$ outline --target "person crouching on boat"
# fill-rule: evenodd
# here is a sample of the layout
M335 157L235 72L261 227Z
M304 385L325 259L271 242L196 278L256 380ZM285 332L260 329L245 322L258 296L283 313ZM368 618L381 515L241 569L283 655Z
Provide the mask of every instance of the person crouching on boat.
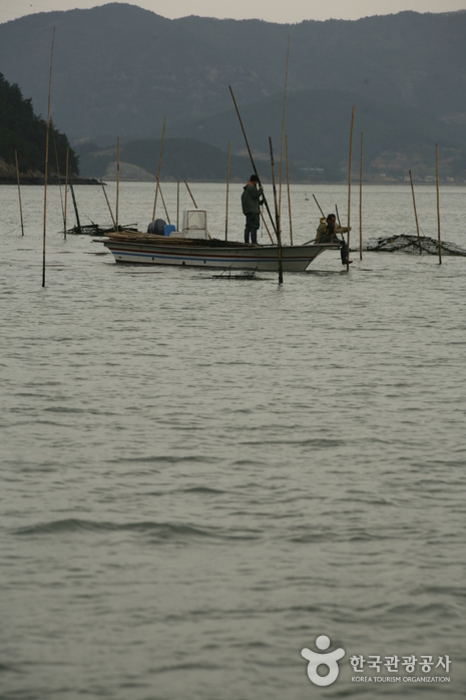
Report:
M322 217L318 228L317 229L316 243L337 243L341 245L340 251L341 255L341 261L344 266L353 261L348 261L348 247L343 236L341 241L337 236L338 233L345 233L352 229L347 227L342 227L336 223L336 218L335 214L329 214L326 218Z
M259 179L257 175L253 174L249 179L243 190L241 197L242 207L243 212L246 217L246 224L244 234L244 242L249 245L249 238L251 234L251 243L257 246L257 232L260 226L260 206L263 202L263 191L262 187L258 187Z

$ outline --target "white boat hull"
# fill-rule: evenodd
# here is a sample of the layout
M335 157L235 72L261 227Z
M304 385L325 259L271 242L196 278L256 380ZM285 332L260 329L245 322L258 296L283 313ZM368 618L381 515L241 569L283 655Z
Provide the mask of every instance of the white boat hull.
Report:
M117 263L147 264L226 269L241 269L263 271L278 271L278 245L255 246L233 243L229 244L222 241L194 241L175 239L148 240L146 235L141 241L134 237L123 238L120 234L102 242L112 252ZM320 253L327 249L335 249L336 245L322 244L311 244L307 245L282 246L282 268L284 272L303 272Z

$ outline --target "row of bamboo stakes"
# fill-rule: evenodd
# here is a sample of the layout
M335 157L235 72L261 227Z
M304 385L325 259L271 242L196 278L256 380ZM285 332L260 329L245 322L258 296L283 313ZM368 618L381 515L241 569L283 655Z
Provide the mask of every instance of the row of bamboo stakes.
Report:
M355 109L353 105L352 112L350 138L349 165L348 176L348 213L347 217L348 223L348 237L347 242L349 254L350 228L351 196L352 149L354 116ZM362 201L363 197L362 193L363 181L363 132L361 132L360 171L359 179L360 183L359 210L359 238L360 260L362 260L362 223L363 219L362 212ZM438 226L438 236L439 264L442 264L441 237L440 212L439 183L438 154L438 144L436 144L435 151L436 173L437 214ZM411 170L409 170L409 174L412 193L414 210L420 254L422 254L422 248L418 218ZM349 268L349 256L348 254L347 267L347 271ZM325 215L319 205L323 217Z
M267 201L264 196L264 202L277 238L278 250L279 284L283 283L282 262L281 218L283 149L285 142L290 233L291 246L293 245L288 153L288 140L285 136L285 120L288 74L290 39L288 36L280 155L279 192L277 200L272 142L269 136L269 142L275 210L275 223L272 217ZM50 109L53 57L55 30L55 25L53 31L49 79L44 190L43 258L42 273L42 286L45 287L46 249L46 217L50 119ZM351 205L351 182L354 115L355 109L353 105L351 121L348 176L348 198L347 221L348 232L347 243L348 247L347 270L349 270L350 225ZM152 220L154 221L158 194L160 192L168 223L170 220L160 184L160 177L166 121L165 115L163 125ZM115 218L113 214L101 179L101 183L115 229L118 232L120 161L120 141L118 136L117 141L117 177ZM67 149L66 168L65 203L63 208L55 134L52 128L54 141L63 217L64 221L64 235L66 239L66 220L69 160L69 148ZM439 265L442 263L438 164L438 144L436 144L436 180L438 231ZM360 234L360 258L362 261L362 193L363 171L363 133L361 133L360 178L359 216ZM260 181L233 91L230 85L230 91L254 171ZM228 219L231 141L228 145L227 181L225 229L225 240L228 240ZM21 198L19 169L17 151L15 152L22 236L24 236L24 228ZM411 169L409 172L420 252L422 251ZM177 194L177 229L179 225L179 181L178 179ZM184 181L196 209L197 204L186 180ZM261 216L271 241L272 237L261 210Z

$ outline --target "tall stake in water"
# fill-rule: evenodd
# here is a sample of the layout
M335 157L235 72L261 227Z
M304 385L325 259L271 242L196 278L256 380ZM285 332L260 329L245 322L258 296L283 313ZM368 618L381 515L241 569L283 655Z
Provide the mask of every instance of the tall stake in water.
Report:
M439 183L438 160L438 144L436 144L436 180L437 200L437 204L438 226L438 235L439 257L439 264L442 264L441 245L441 240L440 219L440 215L439 192Z
M289 168L288 145L288 139L286 134L285 138L286 156L287 183L288 203L289 216L290 236L290 242L293 246L293 234L292 223L291 202L290 187Z
M178 176L177 181L177 211L176 228L178 232L179 230L179 220L180 200L180 181Z
M229 141L228 144L227 172L226 198L226 207L225 230L225 241L229 240L228 239L228 229L229 197L229 193L230 171L230 161L231 145L231 141Z
M282 123L281 143L280 160L279 183L279 191L278 206L279 218L281 219L282 178L283 154L284 135L285 127L286 98L287 96L288 68L289 60L290 36L288 36L287 56L286 63L285 83L284 94L283 112Z
M279 284L283 284L282 250L281 239L281 234L280 215L277 197L275 179L274 157L273 154L272 141L269 136L269 142L271 162L273 189L274 199L276 218L276 231L278 246L278 262Z
M21 224L22 236L24 236L24 228L23 224L22 205L21 199L20 182L19 167L18 162L17 151L15 148L15 154L16 166L17 174L18 190L19 200L20 216Z
M351 178L352 156L352 143L353 137L354 115L355 109L353 105L352 111L352 115L350 137L349 163L348 184L348 213L347 218L348 224L348 234L347 243L348 247L347 262L347 271L349 271L349 258L350 246L349 248L350 240L350 220L351 198Z
M157 171L156 188L154 202L152 220L153 221L155 220L155 216L157 200L158 192L160 184L160 178L162 158L164 142L164 138L166 121L166 114L164 117L162 132L161 145L159 157L158 172Z
M104 184L101 178L100 181L105 199L107 204L114 228L116 231L116 224L110 204L106 193Z
M115 229L118 233L118 224L119 202L119 186L120 164L120 141L118 135L117 140L117 174L116 197L116 201L115 224Z
M49 82L48 101L47 122L46 145L45 173L44 182L44 215L43 238L43 253L42 276L42 287L45 287L45 277L46 255L46 214L47 192L48 157L49 147L50 108L51 84L52 75L53 53L55 31L55 27L54 25L53 32L51 56Z
M69 147L67 147L66 161L66 165L65 188L65 196L64 219L64 238L66 241L67 231L66 227L67 215L67 201L68 181L69 159Z
M52 121L52 135L54 144L54 148L56 160L57 175L59 188L60 197L62 210L62 214L65 228L66 230L65 221L64 208L62 192L61 187L61 182L59 164L57 147L56 143L55 130Z
M420 255L422 255L422 247L420 237L420 233L418 219L416 204L414 191L413 180L411 170L409 170L410 181L411 185L412 194L414 210L416 224Z
M78 234L81 234L82 232L77 205L73 187L71 179L70 180L70 189L76 218Z
M363 167L363 134L361 131L361 144L360 167L360 188L359 209L359 213L360 235L360 260L362 260L362 189Z

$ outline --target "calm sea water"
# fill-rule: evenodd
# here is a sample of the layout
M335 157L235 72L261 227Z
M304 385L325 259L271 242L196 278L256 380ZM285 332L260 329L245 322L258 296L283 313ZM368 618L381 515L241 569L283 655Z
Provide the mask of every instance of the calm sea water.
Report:
M1 699L226 700L386 697L463 698L465 681L465 513L466 258L416 256L354 253L349 275L335 252L321 256L306 274L286 275L280 288L275 275L264 274L252 281L217 280L208 271L116 266L101 244L60 233L61 206L57 188L48 188L46 288L41 287L43 189L22 188L25 234L21 236L16 188L0 187L1 354L0 695ZM364 237L416 231L409 187L367 187L364 196ZM346 188L297 186L292 188L294 240L312 239L319 219L312 192L327 212L337 206L346 218ZM314 649L320 634L331 638L330 650L345 649L337 681L325 689L309 681L301 648ZM443 239L466 246L466 188L445 188L440 192ZM153 209L153 184L121 184L119 222L146 227ZM208 208L211 232L225 235L225 187L218 185L191 185L198 206ZM75 187L82 223L111 221L101 189ZM416 193L422 233L437 236L436 189L427 186ZM240 184L230 190L229 237L241 238ZM176 185L164 185L164 195L176 223ZM352 203L353 244L359 236L357 192ZM349 658L363 656L363 672L354 671ZM408 674L402 661L414 654L416 667ZM432 656L431 672L421 670L421 656ZM449 678L435 683L415 680L426 676ZM398 655L398 667L390 670L386 664ZM183 191L181 208L191 205ZM452 661L448 672L439 662ZM108 195L115 205L114 184Z

